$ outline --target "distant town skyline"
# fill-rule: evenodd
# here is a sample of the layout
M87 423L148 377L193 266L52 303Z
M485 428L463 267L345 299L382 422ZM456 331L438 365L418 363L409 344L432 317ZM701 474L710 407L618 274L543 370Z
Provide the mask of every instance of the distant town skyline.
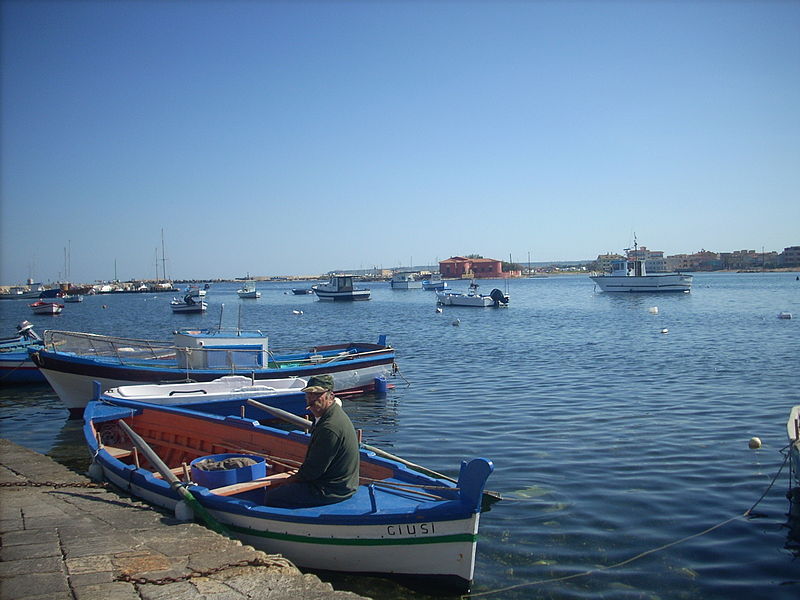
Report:
M454 255L474 252L500 260L548 262L586 260L639 243L672 255L700 250L781 249L796 243L800 212L800 2L337 2L90 2L0 2L2 65L0 72L0 282L153 278L160 258L175 279L230 278L247 274L299 274L436 262Z

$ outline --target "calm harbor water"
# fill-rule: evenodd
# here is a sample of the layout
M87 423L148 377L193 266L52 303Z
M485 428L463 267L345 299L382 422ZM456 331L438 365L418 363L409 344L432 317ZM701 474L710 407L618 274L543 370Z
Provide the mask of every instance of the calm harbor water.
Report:
M507 496L482 516L473 595L489 598L544 598L561 599L642 598L662 599L797 598L800 594L800 551L788 535L787 469L748 518L738 518L762 496L782 464L786 422L791 405L800 404L800 285L795 273L779 274L696 274L692 294L615 296L597 292L588 277L569 276L511 281L509 309L447 308L436 314L433 291L392 291L386 283L372 284L373 300L359 303L325 303L288 293L292 284L260 284L260 300L238 300L234 284L213 285L208 294L209 310L205 315L172 315L168 296L121 294L89 297L54 317L32 315L24 301L0 301L0 335L11 335L17 322L28 318L38 330L60 329L166 340L176 328L223 325L257 328L269 334L272 349L308 347L324 342L373 341L384 333L397 350L400 375L385 398L369 395L344 401L348 412L367 442L453 476L463 458L490 457L496 466L488 487ZM0 434L81 471L88 466L80 429L47 386L0 387ZM427 597L380 579L336 576L333 586L382 599ZM749 450L747 441L757 435L764 442L761 450ZM483 280L482 293L505 284ZM777 319L780 311L793 312L795 320Z

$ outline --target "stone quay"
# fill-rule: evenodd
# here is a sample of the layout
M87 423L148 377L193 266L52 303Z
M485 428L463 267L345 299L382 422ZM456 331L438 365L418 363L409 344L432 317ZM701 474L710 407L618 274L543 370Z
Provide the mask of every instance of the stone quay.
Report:
M198 524L177 521L172 516L116 492L104 484L96 483L47 457L4 439L0 439L0 600L196 600L204 598L220 600L357 600L365 597L349 592L337 591L314 575L304 574L280 555L270 555L211 531Z

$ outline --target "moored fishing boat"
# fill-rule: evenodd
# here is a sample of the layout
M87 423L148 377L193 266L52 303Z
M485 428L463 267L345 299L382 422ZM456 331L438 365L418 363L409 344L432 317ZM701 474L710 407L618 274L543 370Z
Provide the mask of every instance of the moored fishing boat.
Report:
M132 400L166 406L177 406L203 412L220 415L236 414L253 418L263 418L264 414L246 403L248 399L264 402L279 409L296 414L304 413L306 408L306 399L302 390L308 380L295 377L280 379L272 379L265 383L256 382L253 378L237 375L231 375L207 382L168 384L148 384L121 386L107 390L100 395L100 400Z
M312 289L317 296L319 300L332 301L345 301L366 300L370 299L371 290L364 288L355 288L353 284L353 276L349 275L339 275L331 277L329 282L312 286Z
M693 276L677 272L660 272L648 273L644 259L639 256L638 245L635 240L632 253L628 248L628 257L611 261L611 273L589 276L603 292L620 293L655 292L690 292Z
M310 435L266 427L248 419L210 415L187 410L128 401L109 403L94 401L87 406L83 431L93 462L90 473L147 502L186 515L186 506L177 492L134 447L125 429L129 426L173 473L189 473L185 487L208 514L242 541L270 553L280 553L302 568L416 578L465 592L473 578L483 488L494 467L490 461L480 458L462 463L457 483L427 475L362 448L360 452L360 485L356 494L347 500L322 507L288 509L263 506L264 490L288 476L303 461ZM250 458L251 468L199 473L198 461L232 456Z
M278 353L269 350L268 337L259 331L215 329L211 330L185 330L176 332L171 341L141 340L77 332L49 330L44 333L43 348L32 352L32 358L65 405L73 412L81 411L93 394L92 380L100 381L103 390L124 385L156 383L208 382L226 375L241 375L253 378L257 385L270 385L269 380L291 377L309 377L315 374L333 374L335 391L367 391L375 388L375 379L393 374L395 350L386 344L386 336L381 336L377 344L361 342L318 346L309 350Z

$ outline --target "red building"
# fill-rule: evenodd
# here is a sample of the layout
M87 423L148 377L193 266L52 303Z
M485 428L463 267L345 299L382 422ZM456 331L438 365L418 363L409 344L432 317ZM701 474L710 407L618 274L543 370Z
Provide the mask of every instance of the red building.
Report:
M441 276L447 278L502 278L505 276L502 270L502 262L494 259L478 258L468 258L457 256L439 262L439 268Z

